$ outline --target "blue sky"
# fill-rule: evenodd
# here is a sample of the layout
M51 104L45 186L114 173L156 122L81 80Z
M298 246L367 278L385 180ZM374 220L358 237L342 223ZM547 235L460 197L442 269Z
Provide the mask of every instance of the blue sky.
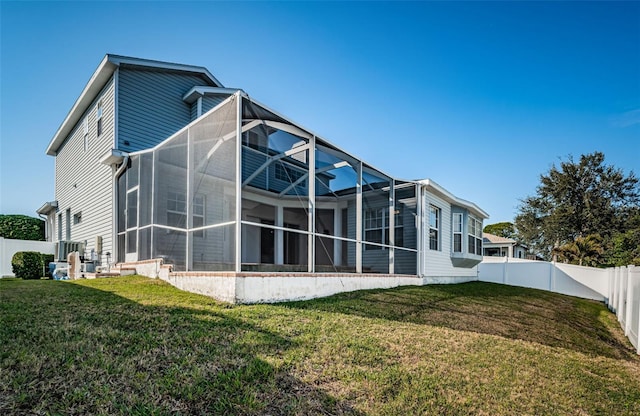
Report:
M205 66L226 86L242 88L253 97L387 173L399 178L414 179L429 177L462 198L475 202L492 216L486 223L513 220L519 200L534 193L541 173L568 156L603 151L608 163L640 175L640 2L391 2L280 2L179 2L44 2L1 2L0 213L35 215L35 210L54 197L54 157L44 155L47 145L105 53L110 53Z

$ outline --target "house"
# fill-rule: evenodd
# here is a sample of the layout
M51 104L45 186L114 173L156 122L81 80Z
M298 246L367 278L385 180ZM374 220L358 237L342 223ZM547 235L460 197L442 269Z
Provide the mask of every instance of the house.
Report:
M55 157L55 200L45 203L38 213L45 217L57 244L61 261L69 251L79 250L84 261L100 268L127 265L139 273L162 278L179 287L233 302L271 301L317 297L347 290L415 284L475 280L482 255L482 221L489 216L473 203L459 198L431 180L405 180L394 178L255 100L240 89L224 87L206 68L113 55L106 55L47 147L46 153Z
M490 256L518 258L524 259L528 257L528 251L527 247L513 239L494 235L492 234L482 232L483 240L483 256Z

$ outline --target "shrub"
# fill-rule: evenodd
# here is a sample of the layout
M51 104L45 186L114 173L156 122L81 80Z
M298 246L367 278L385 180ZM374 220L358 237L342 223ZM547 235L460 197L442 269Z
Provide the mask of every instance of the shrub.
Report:
M42 257L40 252L27 251L15 253L12 259L12 269L15 277L25 279L38 279L43 276Z
M45 254L41 253L43 272L44 272L43 276L45 276L49 278L52 278L51 272L49 268L49 263L54 261L54 255L52 254Z

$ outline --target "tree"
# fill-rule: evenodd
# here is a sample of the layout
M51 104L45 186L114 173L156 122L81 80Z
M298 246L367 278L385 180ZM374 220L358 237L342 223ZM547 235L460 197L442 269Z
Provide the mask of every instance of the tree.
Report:
M557 168L554 164L548 172L540 176L540 184L536 190L536 194L523 199L515 220L515 226L520 241L525 243L536 252L549 260L553 249L576 241L577 238L592 235L600 235L606 246L614 235L627 232L631 227L630 219L637 211L640 206L640 192L637 179L632 171L627 177L620 169L604 164L604 154L600 152L580 156L579 162L570 157Z
M601 237L598 235L591 235L584 237L578 237L572 242L567 243L552 250L552 254L558 254L559 258L573 264L577 264L581 266L598 266L601 262L601 257L604 251L601 242Z
M620 266L633 265L640 266L640 209L637 209L635 214L631 215L628 221L629 229L624 232L616 232L608 243L605 251L604 264L608 266Z
M515 238L515 231L514 224L510 222L499 222L501 223L489 224L484 227L483 232L487 233L506 238Z
M45 224L43 220L36 218L23 215L0 215L0 237L12 239L43 241L45 240Z

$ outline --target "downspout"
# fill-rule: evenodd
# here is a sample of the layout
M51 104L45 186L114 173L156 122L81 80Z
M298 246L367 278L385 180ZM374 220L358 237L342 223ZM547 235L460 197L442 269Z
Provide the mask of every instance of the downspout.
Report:
M49 241L49 228L50 224L49 221L48 216L44 217L42 216L43 214L38 213L38 216L45 221L45 241Z
M128 164L129 159L129 155L126 154L120 167L116 169L113 179L113 187L112 208L114 221L113 222L112 247L114 248L113 252L111 256L112 259L117 259L117 254L119 249L118 244L118 229L119 213L117 208L118 204L117 200L118 196L117 181L119 176L123 173L126 168ZM110 270L110 266L108 263L107 266Z

